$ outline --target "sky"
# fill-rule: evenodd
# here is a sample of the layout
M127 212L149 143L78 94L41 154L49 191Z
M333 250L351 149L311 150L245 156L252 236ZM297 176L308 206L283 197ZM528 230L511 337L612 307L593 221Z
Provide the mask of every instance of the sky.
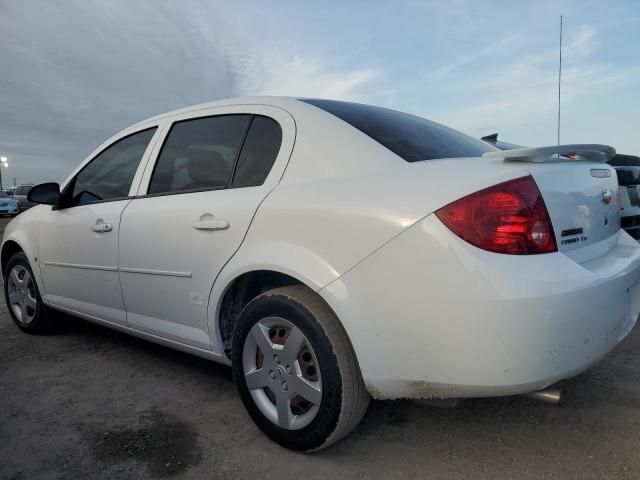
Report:
M533 147L556 144L559 15L564 15L561 143L601 143L613 145L619 152L640 155L640 0L572 1L425 0L306 2L295 1L115 0L0 0L0 154L10 159L2 180L21 183L64 180L73 168L110 135L146 117L185 106L227 97L249 95L286 95L350 100L398 109L440 122L476 137L498 132L501 140Z

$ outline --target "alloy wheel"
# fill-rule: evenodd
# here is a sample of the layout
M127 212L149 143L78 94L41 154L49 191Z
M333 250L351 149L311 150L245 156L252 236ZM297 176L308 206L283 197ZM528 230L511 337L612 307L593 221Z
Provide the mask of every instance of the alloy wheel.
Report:
M269 317L260 320L252 327L245 341L243 349L243 369L246 385L256 405L263 415L273 423L284 429L291 430L299 430L309 425L318 413L322 399L322 382L320 368L314 351L308 339L300 329L287 320L277 317Z
M27 325L32 322L36 314L37 308L37 304L35 284L32 276L28 269L20 265L15 265L11 270L7 280L8 281L7 288L10 307L20 323Z

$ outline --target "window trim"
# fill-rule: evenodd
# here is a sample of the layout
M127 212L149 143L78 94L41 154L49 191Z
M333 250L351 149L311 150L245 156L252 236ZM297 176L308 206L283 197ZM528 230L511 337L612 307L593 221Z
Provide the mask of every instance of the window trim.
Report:
M234 178L235 178L237 168L240 157L244 148L247 137L254 120L255 115L251 114L247 125L244 132L240 143L239 148L234 159L234 162L231 176L228 184L225 188L232 188Z
M280 148L281 150L284 139L284 131L279 121L269 115L244 112L233 112L229 113L223 113L200 116L188 118L172 121L170 126L164 137L162 144L155 157L152 171L146 186L146 192L129 198L137 199L158 197L162 196L175 195L232 189L249 188L258 188L263 186L272 170L278 155L280 154L280 149L267 176L261 185L243 186L233 186L233 181L235 177L237 166L242 152L251 126L255 117L264 117L276 123L281 130ZM179 123L215 117L232 116L237 116L239 115L248 116L249 120L241 138L241 141L234 159L232 173L228 182L226 185L194 189L189 189L165 192L149 193L157 166L162 152L174 126Z
M57 210L66 209L84 206L117 201L128 200L135 197L131 195L89 202L81 204L73 205L68 204L70 195L75 185L77 177L103 153L116 144L134 135L149 131L154 129L154 133L151 137L148 143L137 167L136 172L140 167L155 135L156 135L159 129L159 125L155 125L130 133L115 140L95 154L92 158L83 165L67 183L61 193L61 203L52 207L52 210ZM135 172L129 189L133 184L135 178Z

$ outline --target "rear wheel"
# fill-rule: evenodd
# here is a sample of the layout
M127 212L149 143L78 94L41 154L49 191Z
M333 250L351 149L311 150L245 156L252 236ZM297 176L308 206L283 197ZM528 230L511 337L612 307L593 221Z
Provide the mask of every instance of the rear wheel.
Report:
M291 286L268 291L258 296L245 307L234 329L232 355L234 376L243 402L254 421L269 437L287 448L302 451L313 451L327 447L353 430L364 416L370 398L364 386L353 350L344 330L335 315L318 295L303 286Z
M28 333L44 333L50 331L50 316L47 308L43 303L28 260L24 253L20 252L13 255L9 260L4 272L4 290L7 307L13 320L19 328Z

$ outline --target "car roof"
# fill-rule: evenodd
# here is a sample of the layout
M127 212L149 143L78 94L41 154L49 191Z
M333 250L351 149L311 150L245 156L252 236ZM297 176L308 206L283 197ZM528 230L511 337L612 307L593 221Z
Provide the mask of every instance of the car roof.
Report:
M189 106L150 117L134 124L131 128L142 126L148 123L154 122L177 115L212 108L225 106L244 105L261 105L278 107L288 111L294 110L298 108L304 108L306 104L294 97L274 96L250 96L248 97L237 97L202 103Z

